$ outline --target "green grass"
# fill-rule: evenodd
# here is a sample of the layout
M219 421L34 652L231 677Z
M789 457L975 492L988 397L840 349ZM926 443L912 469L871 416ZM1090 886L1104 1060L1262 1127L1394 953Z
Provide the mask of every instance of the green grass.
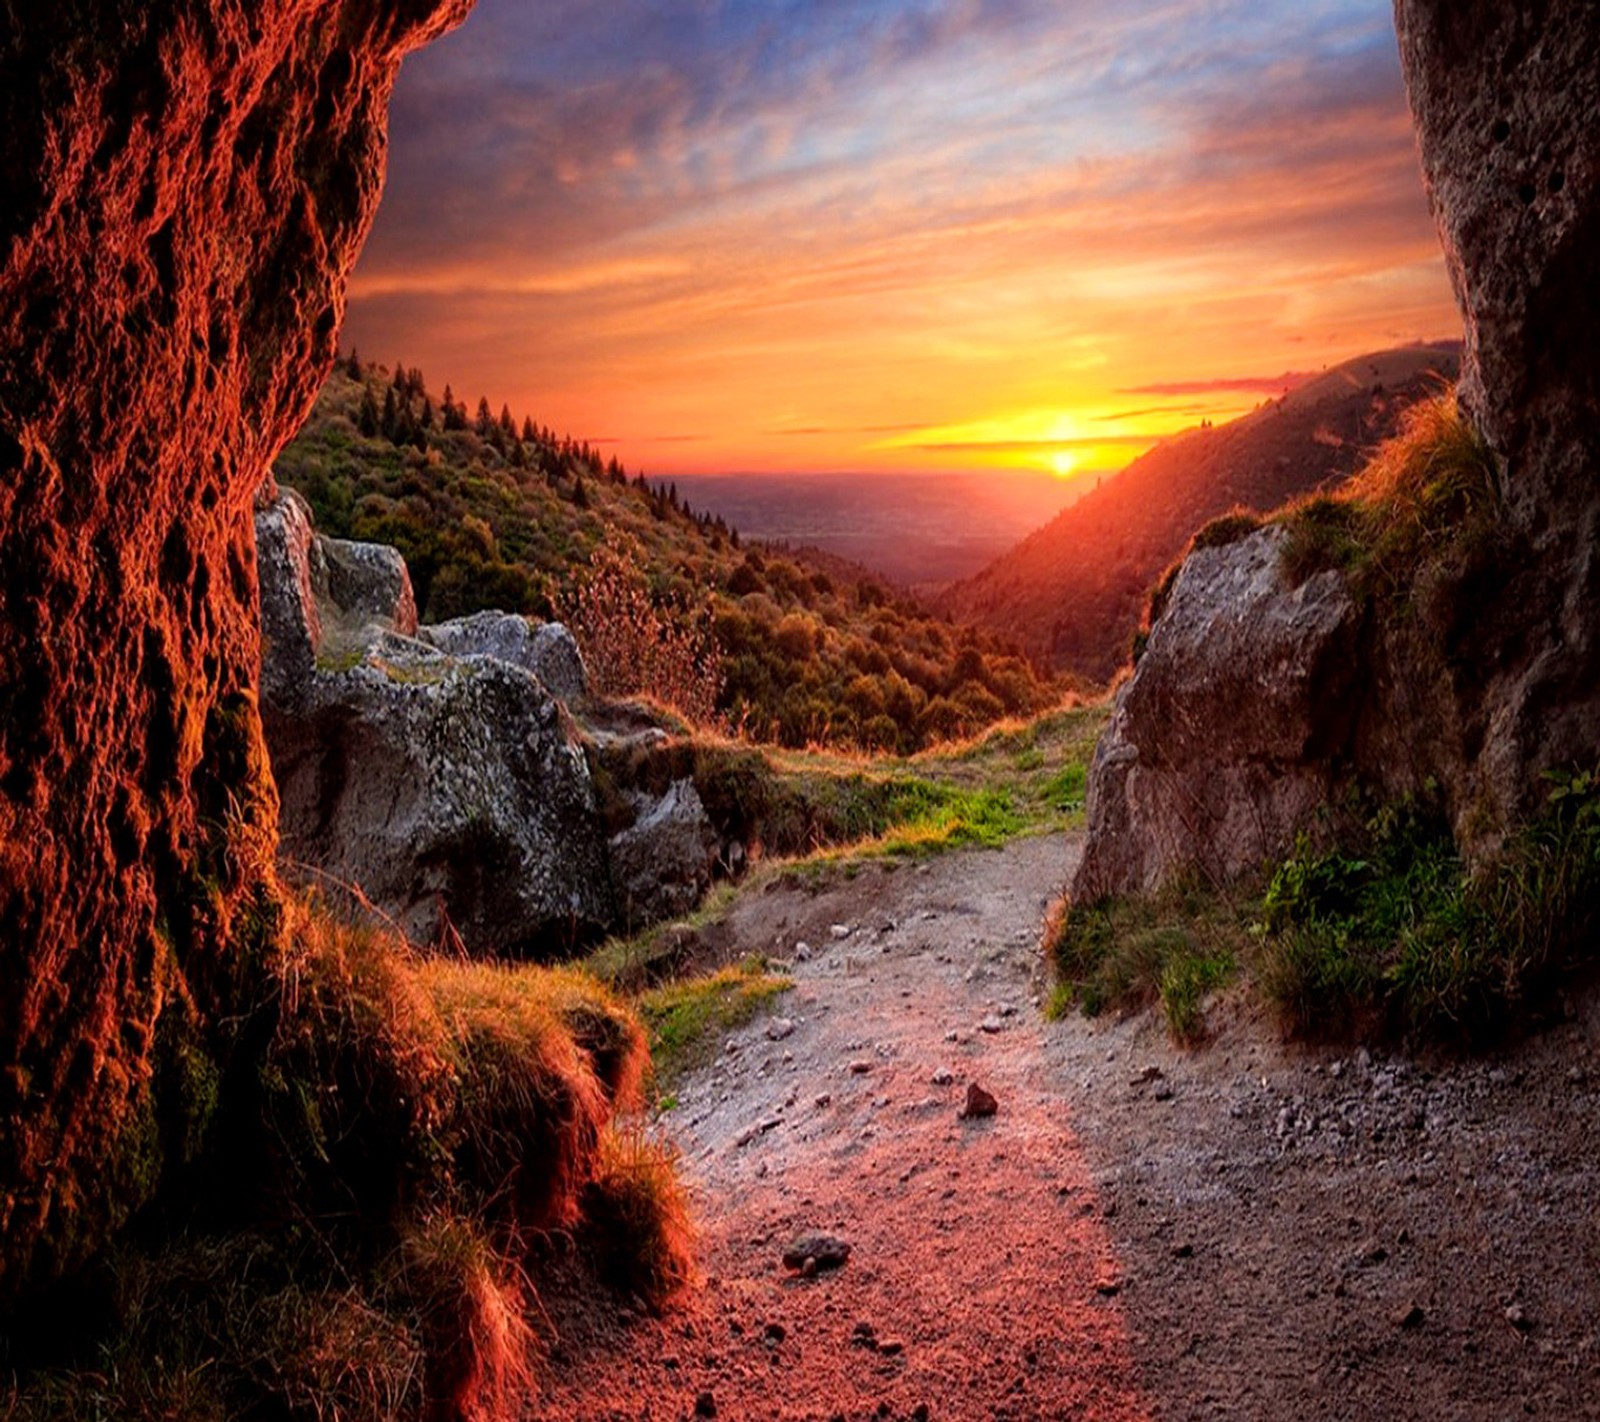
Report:
M1498 860L1474 875L1463 864L1443 817L1415 803L1384 806L1369 816L1363 831L1333 849L1315 850L1305 841L1269 875L1264 888L1217 889L1191 881L1158 892L1068 909L1046 933L1058 980L1049 1008L1054 1016L1075 1008L1088 1015L1160 1004L1174 1039L1188 1043L1204 1037L1204 997L1242 971L1289 1036L1333 1040L1401 1036L1470 1046L1491 1040L1527 1021L1571 975L1592 970L1600 924L1600 772L1564 772L1551 775L1545 810L1511 837Z
M1262 903L1266 928L1258 971L1264 995L1275 1005L1287 1030L1300 1035L1346 1035L1354 1031L1409 1032L1470 1042L1493 1037L1554 983L1592 958L1600 913L1600 785L1592 772L1555 775L1545 811L1511 838L1498 862L1475 876L1468 873L1441 818L1413 805L1386 808L1373 816L1358 844L1318 855L1303 846L1275 872Z
M1255 905L1247 890L1224 894L1190 880L1152 895L1111 900L1058 912L1047 929L1045 946L1053 961L1058 980L1046 1012L1057 1019L1074 1007L1091 1017L1107 1011L1128 1012L1159 1003L1174 1041L1192 1045L1205 1037L1204 998L1233 979L1249 945Z
M754 955L714 973L663 984L640 994L635 1005L648 1030L658 1089L669 1089L684 1073L714 1056L721 1034L748 1022L793 986L789 979L771 973L764 958Z

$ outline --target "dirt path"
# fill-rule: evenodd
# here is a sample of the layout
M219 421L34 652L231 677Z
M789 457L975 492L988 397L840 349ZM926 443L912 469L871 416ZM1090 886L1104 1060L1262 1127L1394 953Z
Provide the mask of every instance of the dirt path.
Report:
M778 886L742 897L728 920L739 946L793 959L796 986L777 1013L730 1036L715 1064L686 1081L669 1121L685 1151L703 1230L704 1289L662 1320L551 1301L554 1348L541 1419L673 1419L701 1414L734 1419L1051 1419L1600 1417L1600 1016L1562 1026L1508 1060L1437 1068L1288 1049L1237 1010L1204 1052L1176 1053L1153 1022L1044 1024L1037 944L1045 904L1067 877L1076 842L1051 836L900 867L872 865L823 887ZM845 1267L800 1278L779 1261L792 1236L812 1228L838 1233L853 1245ZM992 1119L957 1119L974 1080L999 1101Z

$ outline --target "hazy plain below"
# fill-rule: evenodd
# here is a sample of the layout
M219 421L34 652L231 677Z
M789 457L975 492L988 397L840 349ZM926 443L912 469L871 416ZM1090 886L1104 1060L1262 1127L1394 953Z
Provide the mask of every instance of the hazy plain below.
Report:
M782 474L758 473L676 476L676 487L696 511L707 510L724 517L745 537L818 547L858 563L900 585L926 592L977 572L1095 486L1092 474L1071 481L1043 472L994 470L964 473Z

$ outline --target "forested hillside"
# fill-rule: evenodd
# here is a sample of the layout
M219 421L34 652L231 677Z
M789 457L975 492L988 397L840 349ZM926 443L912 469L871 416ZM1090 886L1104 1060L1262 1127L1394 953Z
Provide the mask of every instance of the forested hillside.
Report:
M572 621L605 690L644 691L756 738L794 746L816 743L904 752L975 731L1003 716L1037 711L1059 699L1061 688L990 631L951 628L864 571L811 566L805 554L747 544L724 521L692 510L671 485L654 485L591 448L480 399L472 411L450 388L432 393L418 370L364 365L351 356L330 377L304 430L277 460L276 477L308 498L322 533L395 545L408 560L423 621L437 621L489 607Z

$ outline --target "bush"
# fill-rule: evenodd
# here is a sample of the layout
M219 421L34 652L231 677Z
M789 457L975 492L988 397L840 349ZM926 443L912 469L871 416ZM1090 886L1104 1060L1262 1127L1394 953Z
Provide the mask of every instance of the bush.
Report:
M1274 873L1264 904L1269 935L1262 948L1261 984L1290 1032L1318 1036L1362 1030L1406 1030L1473 1041L1493 1036L1517 1016L1515 1009L1591 958L1600 914L1600 780L1591 772L1553 774L1547 808L1509 841L1499 861L1475 877L1467 873L1443 818L1410 804L1385 808L1372 817L1357 848L1312 855L1304 845Z

